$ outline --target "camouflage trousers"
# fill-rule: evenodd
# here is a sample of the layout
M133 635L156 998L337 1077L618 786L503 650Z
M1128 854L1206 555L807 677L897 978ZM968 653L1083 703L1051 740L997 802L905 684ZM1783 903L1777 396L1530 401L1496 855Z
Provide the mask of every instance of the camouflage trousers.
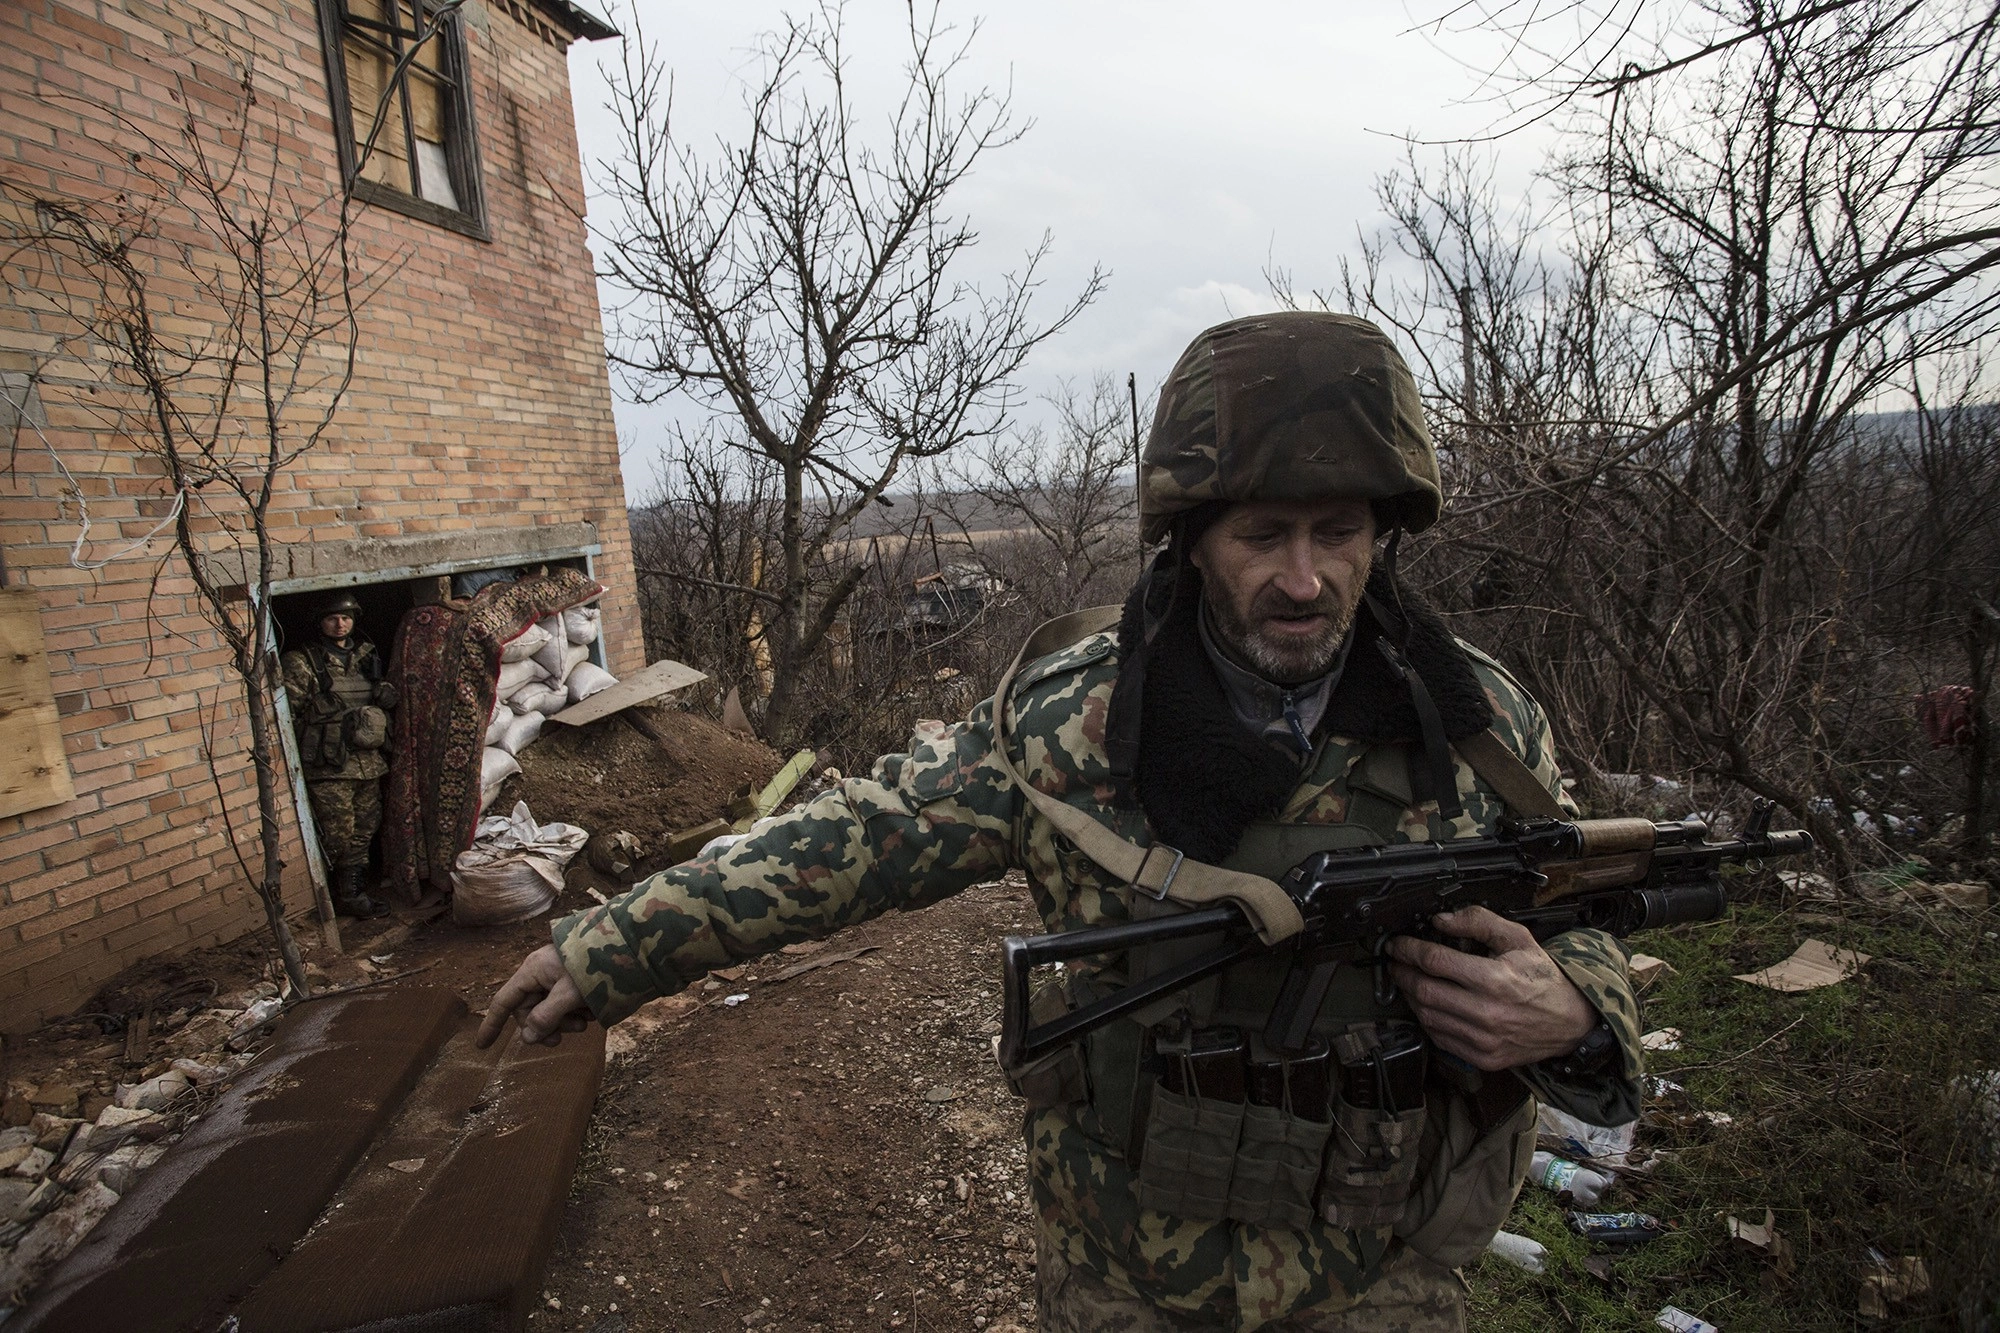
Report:
M1260 1333L1465 1333L1464 1287L1458 1275L1400 1245L1385 1264L1380 1276L1356 1304L1324 1313L1302 1312L1263 1326ZM1198 1333L1223 1327L1199 1317L1163 1309L1117 1291L1097 1275L1070 1265L1051 1245L1037 1239L1037 1300L1039 1333Z
M331 868L345 865L366 866L371 846L381 821L381 790L379 778L308 781L307 790L321 852Z

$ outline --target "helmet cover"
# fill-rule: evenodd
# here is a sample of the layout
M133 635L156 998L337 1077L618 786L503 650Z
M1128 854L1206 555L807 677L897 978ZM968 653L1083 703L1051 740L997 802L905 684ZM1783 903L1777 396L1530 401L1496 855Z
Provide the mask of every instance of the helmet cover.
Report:
M1290 311L1233 320L1204 331L1185 350L1163 388L1140 466L1139 497L1142 539L1148 546L1166 537L1176 516L1214 502L1352 498L1372 501L1384 524L1421 532L1440 517L1442 498L1437 456L1425 424L1416 381L1392 343L1376 325L1358 317L1322 312Z

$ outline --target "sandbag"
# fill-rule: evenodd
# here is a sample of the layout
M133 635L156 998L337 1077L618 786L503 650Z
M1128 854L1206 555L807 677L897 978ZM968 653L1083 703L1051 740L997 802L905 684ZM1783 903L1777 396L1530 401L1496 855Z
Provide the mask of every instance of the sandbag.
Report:
M573 644L566 651L564 659L564 677L565 683L569 674L577 667L587 662L590 656L590 649L587 645Z
M510 700L517 691L530 682L545 679L547 675L546 669L539 664L539 658L532 657L518 662L504 663L499 669L496 688L496 697Z
M540 711L530 711L515 716L511 724L506 727L502 736L495 744L508 753L516 756L537 737L546 718Z
M512 702L516 712L533 712L546 716L558 711L569 703L566 690L559 687L549 687L546 682L539 682L532 686L526 687L515 696Z
M496 747L487 747L482 751L481 770L481 803L480 808L482 812L495 798L506 779L521 772L520 765L513 755Z
M501 657L502 664L518 662L532 657L548 643L550 636L540 623L531 625L518 636L503 647Z
M560 613L568 641L573 644L591 644L597 639L601 626L601 610L594 606L571 608Z
M526 802L517 802L508 818L483 818L477 825L474 844L456 858L451 875L453 920L460 925L492 925L523 921L548 911L562 886L565 868L587 841L587 830L563 823L535 824Z
M488 746L494 746L517 715L515 711L505 700L496 702L486 730L484 743Z
M562 684L565 674L565 659L569 646L560 613L547 616L538 626L551 636L535 654L533 660L540 665L544 674L554 683Z
M575 667L570 674L567 685L568 698L571 703L576 703L617 683L617 679L607 671L591 663L585 662Z

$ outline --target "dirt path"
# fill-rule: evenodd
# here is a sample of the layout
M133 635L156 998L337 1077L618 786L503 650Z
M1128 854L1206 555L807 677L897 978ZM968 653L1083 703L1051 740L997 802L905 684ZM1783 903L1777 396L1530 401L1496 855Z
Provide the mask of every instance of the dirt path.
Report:
M1000 1329L1031 1324L1032 1246L1017 1102L1004 1088L989 1051L999 1020L997 940L1034 924L1025 888L1008 882L974 890L935 909L868 922L809 952L776 955L614 1030L615 1049L533 1329L588 1333L744 1329ZM821 965L783 981L777 974L809 963Z
M1025 887L1016 881L982 887L922 913L894 915L729 972L621 1024L543 1294L529 1328L587 1333L745 1329L974 1329L1006 1333L1032 1324L1032 1246L1018 1103L1006 1090L989 1051L999 1029L998 940L1037 927ZM655 868L667 830L720 814L735 789L768 779L780 756L684 713L658 709L654 721L685 753L664 762L651 743L616 727L538 744L499 804L527 798L537 818L634 832L648 849L647 862L613 875L577 859L550 914L512 926L464 928L434 907L375 922L342 922L342 952L324 950L310 928L300 938L316 985L376 984L449 988L480 1010L523 955L547 941L549 922ZM228 946L142 965L114 982L93 1004L111 1026L83 1017L0 1047L0 1081L19 1103L44 1083L73 1085L81 1100L107 1103L116 1084L164 1069L126 1064L119 1024L155 1007L182 1023L200 1002L280 975L261 935Z

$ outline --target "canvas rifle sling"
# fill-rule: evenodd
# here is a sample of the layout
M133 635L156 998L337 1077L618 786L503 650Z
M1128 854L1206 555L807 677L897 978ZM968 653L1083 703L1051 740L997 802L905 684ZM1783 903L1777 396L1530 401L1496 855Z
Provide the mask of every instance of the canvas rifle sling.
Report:
M1489 728L1452 744L1475 773L1498 793L1510 811L1520 816L1564 819L1566 814L1530 768Z
M995 692L993 721L996 756L1004 771L1037 810L1082 852L1110 875L1153 897L1194 909L1233 901L1246 913L1264 945L1274 945L1299 933L1305 924L1295 901L1273 880L1194 860L1163 844L1141 847L1119 836L1081 810L1061 802L1032 786L1011 758L1007 719L1013 681L1023 665L1116 625L1122 608L1112 605L1081 610L1045 622L1032 633L1005 672Z

